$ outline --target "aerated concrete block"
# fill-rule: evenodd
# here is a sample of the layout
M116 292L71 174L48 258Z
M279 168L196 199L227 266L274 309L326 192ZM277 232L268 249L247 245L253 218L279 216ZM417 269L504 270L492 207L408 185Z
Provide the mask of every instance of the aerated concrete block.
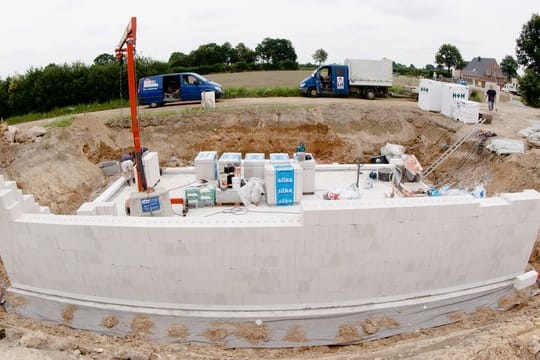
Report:
M6 210L8 210L8 215L11 220L14 220L18 218L23 215L23 208L21 203L19 202L15 202L8 206Z
M36 203L32 194L24 194L23 197L23 209L24 213L34 213L34 214L39 212L39 204Z
M115 203L113 202L104 202L100 203L96 203L96 211L97 215L108 215L117 216L117 208Z
M85 202L77 209L76 214L77 215L96 215L96 207L94 203L92 202Z
M0 189L0 207L7 210L15 201L15 191L11 189L7 188L3 188L5 189Z
M521 290L525 288L534 284L538 278L538 273L535 271L529 271L529 272L519 275L515 279L513 284L515 289L517 290Z

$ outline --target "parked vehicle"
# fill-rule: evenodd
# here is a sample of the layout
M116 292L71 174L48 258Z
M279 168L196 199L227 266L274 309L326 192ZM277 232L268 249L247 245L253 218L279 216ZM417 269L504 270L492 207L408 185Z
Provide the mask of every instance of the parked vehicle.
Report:
M514 95L519 95L519 87L517 82L513 82L509 83L506 83L503 87L503 91L507 93L510 93Z
M392 85L392 61L388 59L374 60L346 59L343 65L338 64L324 65L320 66L308 77L299 83L299 90L302 94L313 97L318 96L338 96L355 95L362 96L368 99L374 99L378 96L383 96L387 94L388 90Z
M139 79L138 96L140 104L147 104L154 108L170 102L185 101L200 101L202 93L206 91L214 91L216 100L224 95L224 90L222 85L207 79L198 73L178 73L152 76Z

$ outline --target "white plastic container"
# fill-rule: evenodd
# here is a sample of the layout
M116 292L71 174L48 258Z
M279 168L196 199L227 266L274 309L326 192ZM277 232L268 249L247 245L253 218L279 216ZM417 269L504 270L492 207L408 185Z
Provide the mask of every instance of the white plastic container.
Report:
M285 206L294 204L300 202L303 192L302 167L295 163L290 164L266 164L264 168L265 172L264 176L266 200L269 205Z
M448 83L442 83L441 88L441 113L446 116L452 118L455 102L461 100L468 100L468 87L460 84Z
M242 165L244 174L244 178L248 179L254 177L261 178L259 179L264 179L265 153L247 153L242 161Z
M315 190L315 168L316 162L313 157L312 153L305 153L305 160L299 160L295 155L295 160L298 165L302 168L303 190L303 194L313 194Z
M419 108L426 111L432 111L441 112L441 82L436 81L427 79L422 79L419 84L418 103Z
M201 94L201 102L202 106L206 109L210 109L215 108L215 92L213 91L203 91Z
M271 153L269 157L271 165L272 164L287 164L291 163L291 161L289 155L286 153Z
M455 102L453 112L453 118L464 123L473 124L478 122L479 112L479 103L477 102L464 100L460 100Z
M195 160L195 172L197 180L218 180L218 170L217 151L200 151Z
M224 171L224 167L228 165L229 164L231 164L236 167L240 167L241 165L241 153L233 152L224 152L220 157L218 162L219 168L219 173L223 173Z

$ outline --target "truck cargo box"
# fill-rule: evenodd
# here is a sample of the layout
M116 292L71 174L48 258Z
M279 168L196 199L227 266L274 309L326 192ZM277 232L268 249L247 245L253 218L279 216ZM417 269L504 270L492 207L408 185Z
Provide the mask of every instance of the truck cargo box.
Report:
M388 86L392 86L392 61L388 59L375 60L359 59L346 59L345 63L349 68L349 79L350 85L357 85Z

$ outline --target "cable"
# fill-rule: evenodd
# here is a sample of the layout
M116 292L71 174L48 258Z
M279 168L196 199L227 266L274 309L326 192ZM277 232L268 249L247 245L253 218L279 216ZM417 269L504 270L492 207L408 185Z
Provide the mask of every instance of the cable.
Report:
M213 216L219 214L225 214L242 215L246 214L250 211L245 207L232 207L230 208L226 208L220 211L215 212L204 216L205 217Z
M254 210L244 206L240 207L232 207L221 210L223 211L219 211L203 216L206 217L213 216L219 214L227 214L240 215L244 215L248 213L274 214L284 214L295 215L299 215L302 213L299 211L295 212L279 211L266 211Z
M243 207L235 207L227 208L222 211L222 213L228 213L236 215L243 215L249 212L249 211L245 206Z

